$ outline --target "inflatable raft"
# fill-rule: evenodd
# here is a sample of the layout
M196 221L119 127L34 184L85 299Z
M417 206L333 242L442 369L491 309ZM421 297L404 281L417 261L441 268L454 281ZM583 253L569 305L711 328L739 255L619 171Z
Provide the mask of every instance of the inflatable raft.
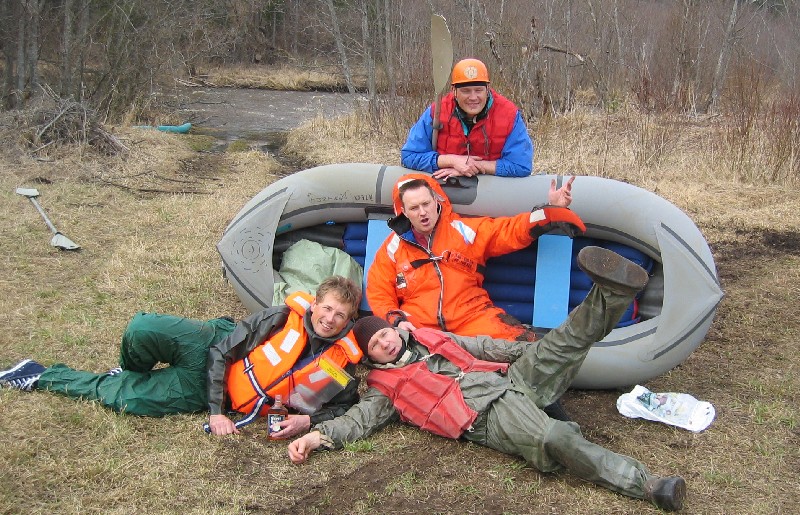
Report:
M673 204L649 191L611 179L579 175L573 185L573 209L585 222L588 233L574 241L568 283L570 308L581 300L590 286L574 264L574 253L587 244L606 246L647 267L651 277L645 290L618 327L591 349L572 387L576 388L623 388L644 382L671 369L683 362L705 337L723 294L708 244L691 219ZM382 234L370 244L370 220L389 217L393 184L409 170L402 167L351 163L323 166L301 171L276 181L250 200L228 225L218 246L225 275L248 310L255 311L270 306L282 252L301 238L344 249L367 267ZM507 216L530 210L533 206L545 203L551 180L560 176L535 175L523 178L499 178L492 176L452 180L443 185L455 211L463 215ZM537 242L529 248L489 261L484 285L495 303L526 323L532 323L531 308L538 284L544 284L545 274L536 281Z

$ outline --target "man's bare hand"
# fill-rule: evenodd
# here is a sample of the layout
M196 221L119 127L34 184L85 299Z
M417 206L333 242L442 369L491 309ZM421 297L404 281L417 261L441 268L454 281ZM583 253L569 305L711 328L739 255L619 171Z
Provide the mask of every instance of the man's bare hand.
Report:
M575 180L575 176L573 176L560 188L556 189L556 181L554 178L551 182L550 190L548 196L548 204L553 206L564 207L568 207L572 201L572 193L571 195L572 184Z
M400 329L410 332L412 332L416 330L416 328L411 322L407 321L402 321L396 326Z
M217 435L240 434L239 429L235 426L233 421L226 416L221 414L214 415L210 415L209 420L209 426L212 434Z
M313 431L291 442L288 446L288 454L291 461L296 464L300 464L305 462L310 454L321 445L320 436L319 431Z
M281 439L290 438L307 431L310 429L310 416L306 415L290 415L283 421L278 423L281 429L282 430L272 433L273 437Z
M450 177L456 177L460 176L471 177L481 173L477 163L483 160L479 157L450 154L440 155L438 159L438 165L440 168L432 173L433 177L440 180Z
M440 168L432 173L433 177L438 180L442 180L446 179L450 177L469 176L461 173L457 169L453 168Z

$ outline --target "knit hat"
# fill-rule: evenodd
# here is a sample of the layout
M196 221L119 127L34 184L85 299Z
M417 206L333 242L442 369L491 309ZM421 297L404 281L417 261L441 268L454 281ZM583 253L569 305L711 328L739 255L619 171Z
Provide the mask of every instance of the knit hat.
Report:
M389 323L383 319L377 316L368 316L366 317L360 318L354 323L353 331L358 345L361 349L367 358L367 350L370 339L380 330L391 327Z

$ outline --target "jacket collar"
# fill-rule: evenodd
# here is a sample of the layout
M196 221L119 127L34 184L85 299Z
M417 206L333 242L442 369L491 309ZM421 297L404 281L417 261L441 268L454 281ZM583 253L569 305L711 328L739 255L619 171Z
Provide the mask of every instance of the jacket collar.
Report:
M409 333L401 329L397 329L398 332L405 345L404 351L398 359L392 363L380 364L372 362L365 354L364 363L368 367L376 369L398 369L420 360L423 356L419 345L413 339Z

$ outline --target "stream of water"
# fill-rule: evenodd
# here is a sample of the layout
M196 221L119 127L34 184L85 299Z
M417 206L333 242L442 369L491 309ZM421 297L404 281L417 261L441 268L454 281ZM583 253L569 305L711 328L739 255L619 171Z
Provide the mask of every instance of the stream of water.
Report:
M349 113L355 105L356 97L346 94L317 92L280 91L253 89L223 88L187 88L181 92L180 112L193 124L192 133L214 136L215 142L212 151L224 151L233 141L242 140L273 155L280 160L280 150L284 143L288 131L319 115L329 119Z

